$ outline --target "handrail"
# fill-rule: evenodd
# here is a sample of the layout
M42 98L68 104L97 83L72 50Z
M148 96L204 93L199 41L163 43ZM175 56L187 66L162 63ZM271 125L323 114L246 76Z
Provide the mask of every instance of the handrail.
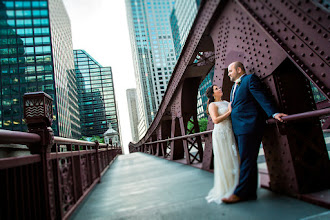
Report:
M207 131L191 134L186 135L182 136L179 136L171 138L170 138L163 140L156 141L152 142L148 142L144 144L152 144L164 142L169 141L181 139L186 139L191 137L203 135L207 134L212 133L213 130L209 130Z
M324 109L312 111L295 114L290 115L282 117L283 120L286 121L290 121L304 119L308 118L321 116L325 115L330 114L330 108L326 108L328 109ZM277 120L272 118L273 119L268 119L267 122L268 124L272 124L277 122Z
M41 141L41 137L37 134L24 132L16 131L12 131L1 129L0 130L0 144L32 144L37 143Z
M328 109L324 109L306 112L302 113L294 114L282 117L283 120L286 121L290 121L303 119L307 118L316 117L324 115L330 114L330 108L326 108ZM148 142L144 144L153 144L176 140L181 139L186 139L191 137L203 135L211 133L214 130L210 130L208 131L200 132L198 133L181 136L178 136L173 138L169 138L164 140L160 140L152 142ZM272 118L267 120L267 124L272 124L277 122L277 120Z
M80 140L73 139L61 137L56 137L58 136L54 137L54 143L59 144L66 144L83 145L94 146L97 144L94 142L92 142Z

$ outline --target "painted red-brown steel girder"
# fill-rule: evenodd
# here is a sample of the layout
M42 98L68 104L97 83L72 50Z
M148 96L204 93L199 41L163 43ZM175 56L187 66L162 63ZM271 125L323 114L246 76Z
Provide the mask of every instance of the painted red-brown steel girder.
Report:
M228 100L232 84L227 75L226 68L232 62L238 60L243 62L248 73L255 73L264 83L277 104L283 112L293 114L305 111L311 111L316 109L309 82L313 83L323 94L328 101L330 93L329 56L330 51L329 36L329 10L318 3L310 1L281 0L277 2L264 0L257 1L243 0L230 1L210 0L202 3L181 55L169 81L167 89L155 118L144 137L135 145L130 143L131 148L141 146L142 152L148 139L157 133L157 140L183 135L187 134L187 121L196 115L195 101L198 94L193 92L188 96L184 86L190 84L194 88L200 84L214 64L214 78L213 83L221 87L224 93L224 99ZM329 162L322 133L321 126L318 120L307 120L302 123L294 123L286 125L268 126L263 142L270 179L270 185L273 190L293 194L311 191L316 188L320 188L329 183L329 178L320 177L329 171ZM167 150L167 144L163 143L162 148L158 145L157 152L164 151L162 155L175 159L186 157L186 163L190 163L190 158L188 142L184 140L171 145L171 151ZM208 170L212 169L212 145L211 134L205 138L205 145L202 168ZM306 177L326 184L315 185L310 181L306 181ZM209 120L207 129L211 130L214 124ZM314 166L312 161L317 157L321 159ZM301 91L295 90L296 82ZM202 59L195 63L196 56ZM306 141L297 141L297 136ZM191 111L187 111L187 106L191 106ZM312 132L309 127L315 128ZM293 158L298 155L298 160ZM208 54L211 56L202 56Z

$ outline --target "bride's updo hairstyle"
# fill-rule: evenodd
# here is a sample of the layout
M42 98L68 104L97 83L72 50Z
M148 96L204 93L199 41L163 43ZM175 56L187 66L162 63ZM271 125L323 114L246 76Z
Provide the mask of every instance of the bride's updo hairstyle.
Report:
M207 98L208 98L206 111L207 115L209 115L209 111L208 110L209 104L215 101L215 99L213 95L214 94L213 87L215 85L210 86L208 89L207 87L206 94Z

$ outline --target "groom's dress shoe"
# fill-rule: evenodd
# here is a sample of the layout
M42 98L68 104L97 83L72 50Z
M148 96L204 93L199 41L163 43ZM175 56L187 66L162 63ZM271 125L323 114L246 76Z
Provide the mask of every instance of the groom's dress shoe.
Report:
M242 199L234 194L232 195L231 196L227 198L224 198L221 200L225 203L231 204L232 203L236 203L242 201Z

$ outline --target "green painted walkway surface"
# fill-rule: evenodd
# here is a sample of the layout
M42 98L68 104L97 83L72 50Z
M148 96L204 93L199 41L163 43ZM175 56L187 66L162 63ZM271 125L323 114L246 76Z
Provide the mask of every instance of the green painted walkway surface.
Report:
M218 205L214 203L208 204L204 198L213 185L213 174L206 171L182 164L170 161L153 156L141 153L134 153L132 154L119 156L114 162L102 178L102 180L88 196L71 217L71 219L107 219L138 220L142 219L153 220L191 220L196 219L200 220L217 219L245 220L270 219L282 220L289 219L319 220L324 219L330 219L330 213L327 209L285 196L275 194L267 190L263 189L258 189L258 200L254 201L243 202L235 204L222 204Z

